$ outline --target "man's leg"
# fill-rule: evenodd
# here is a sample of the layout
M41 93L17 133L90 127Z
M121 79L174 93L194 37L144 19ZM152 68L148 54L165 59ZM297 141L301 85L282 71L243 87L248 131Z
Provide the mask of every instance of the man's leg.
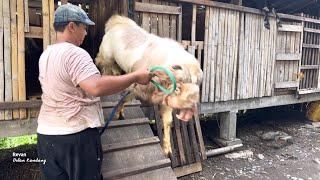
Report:
M64 169L60 167L60 166L56 159L56 155L54 149L54 143L51 141L56 137L54 136L44 135L38 134L37 150L39 159L47 161L44 164L40 162L40 168L42 172L42 179L47 180L68 180L68 176Z

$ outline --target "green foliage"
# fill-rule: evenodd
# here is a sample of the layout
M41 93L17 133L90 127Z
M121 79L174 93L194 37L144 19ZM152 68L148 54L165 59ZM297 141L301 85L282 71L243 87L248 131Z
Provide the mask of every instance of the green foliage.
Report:
M34 144L38 143L37 142L37 136L35 133L34 135L30 135L15 137L9 137L1 138L0 141L0 149L6 149L15 147L23 145Z

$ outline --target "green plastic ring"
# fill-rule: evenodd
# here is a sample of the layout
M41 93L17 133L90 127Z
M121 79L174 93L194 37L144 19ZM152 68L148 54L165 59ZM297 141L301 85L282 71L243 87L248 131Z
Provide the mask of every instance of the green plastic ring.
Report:
M150 81L156 86L154 87L156 87L166 94L170 94L173 93L176 89L177 85L176 84L176 80L172 72L166 68L159 66L155 66L150 69L150 72L158 71L162 71L166 73L170 79L170 80L173 85L174 86L170 89L167 89L157 82L153 80Z

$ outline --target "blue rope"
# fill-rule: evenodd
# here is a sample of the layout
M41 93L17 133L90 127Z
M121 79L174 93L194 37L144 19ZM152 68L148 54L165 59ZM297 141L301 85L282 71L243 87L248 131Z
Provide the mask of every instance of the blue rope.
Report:
M109 124L114 118L115 114L120 106L124 103L125 98L132 92L128 91L121 97L122 98L118 101L117 105L113 108L111 113L105 123L105 126L101 129L99 133L100 133L101 136L105 131Z

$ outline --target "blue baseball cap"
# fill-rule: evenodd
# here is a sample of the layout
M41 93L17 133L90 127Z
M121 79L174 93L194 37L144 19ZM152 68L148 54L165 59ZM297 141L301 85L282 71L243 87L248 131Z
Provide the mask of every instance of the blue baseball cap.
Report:
M85 11L78 6L68 3L63 5L62 5L57 8L54 14L54 22L57 23L74 22L78 22L82 23L86 25L95 25L95 23L89 19Z

